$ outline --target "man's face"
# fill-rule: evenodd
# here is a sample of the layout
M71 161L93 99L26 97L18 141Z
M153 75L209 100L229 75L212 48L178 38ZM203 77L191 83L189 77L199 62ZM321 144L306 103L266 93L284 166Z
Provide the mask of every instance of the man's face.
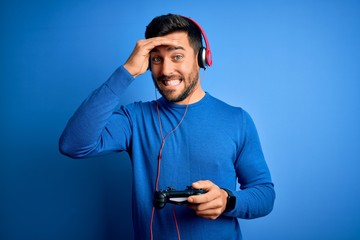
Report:
M150 54L152 77L157 88L164 98L171 102L182 104L187 103L193 91L198 89L199 81L199 68L196 60L197 58L192 47L190 45L187 33L183 32L174 32L163 37L175 40L179 43L175 45L162 45L154 48Z

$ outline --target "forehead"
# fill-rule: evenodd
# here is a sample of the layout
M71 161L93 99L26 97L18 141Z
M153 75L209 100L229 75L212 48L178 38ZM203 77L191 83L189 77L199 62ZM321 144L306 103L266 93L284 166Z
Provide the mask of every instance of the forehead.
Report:
M188 38L188 34L185 32L176 32L162 36L169 39L174 40L178 42L178 44L174 45L163 45L155 47L152 51L153 52L158 52L161 50L165 50L169 51L174 50L182 50L186 51L190 49L191 49L190 43Z

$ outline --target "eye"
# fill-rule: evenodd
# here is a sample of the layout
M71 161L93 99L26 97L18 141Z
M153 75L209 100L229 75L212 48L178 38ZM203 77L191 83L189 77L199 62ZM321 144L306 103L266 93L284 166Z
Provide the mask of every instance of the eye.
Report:
M178 54L174 56L174 60L178 61L182 59L183 57L183 55L179 54Z
M154 56L156 57L152 57L151 60L152 63L157 63L161 62L161 58L158 56Z

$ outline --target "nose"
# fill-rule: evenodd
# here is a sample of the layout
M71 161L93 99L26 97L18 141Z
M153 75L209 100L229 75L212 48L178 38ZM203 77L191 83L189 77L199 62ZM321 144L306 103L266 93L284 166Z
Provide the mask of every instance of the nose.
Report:
M172 59L166 58L164 60L163 58L162 69L161 68L162 75L169 76L173 74L174 70L174 63L170 60Z

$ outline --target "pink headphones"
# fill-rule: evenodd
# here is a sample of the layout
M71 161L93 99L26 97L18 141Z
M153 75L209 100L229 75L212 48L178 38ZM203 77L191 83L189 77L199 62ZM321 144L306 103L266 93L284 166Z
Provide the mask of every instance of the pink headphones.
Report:
M208 66L212 66L212 55L207 37L204 31L200 25L195 21L192 19L188 17L182 16L184 18L189 20L195 24L199 29L203 37L205 42L206 48L202 47L199 52L198 57L198 62L200 67L205 69Z

